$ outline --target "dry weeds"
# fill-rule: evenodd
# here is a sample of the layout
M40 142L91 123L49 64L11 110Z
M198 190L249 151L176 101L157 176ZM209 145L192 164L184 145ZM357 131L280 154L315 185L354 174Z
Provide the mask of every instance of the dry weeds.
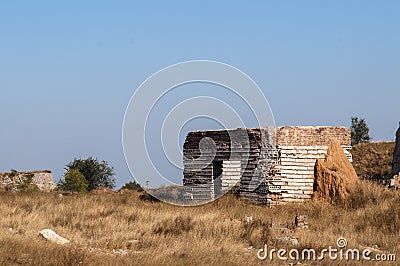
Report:
M144 201L139 199L142 194L138 192L83 194L74 194L58 198L56 193L17 193L5 192L0 194L0 265L197 265L289 265L289 261L259 261L256 255L258 250L265 244L276 247L287 245L276 240L280 237L288 234L296 237L299 241L298 249L309 248L320 250L329 246L334 246L338 237L345 236L351 248L359 248L377 246L383 252L395 253L400 258L400 192L391 191L370 182L362 181L356 192L348 200L331 204L325 202L313 201L302 204L291 204L278 206L271 208L249 204L237 199L232 195L228 195L213 203L196 207L180 207L157 202ZM44 241L38 237L39 230L49 227L60 235L71 240L71 244L60 246ZM291 225L296 214L308 215L309 230L294 230ZM336 265L339 263L325 260L322 265ZM242 221L245 216L253 216L252 222ZM387 262L382 265L396 265ZM358 265L366 265L364 260ZM309 261L302 265L311 265Z

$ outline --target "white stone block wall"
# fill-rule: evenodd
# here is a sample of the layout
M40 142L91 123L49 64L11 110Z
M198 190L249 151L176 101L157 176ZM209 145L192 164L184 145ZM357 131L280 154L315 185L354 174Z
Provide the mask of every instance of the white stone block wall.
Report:
M233 187L239 182L240 182L241 176L241 161L232 161L225 160L223 163L221 180L222 182L222 193L224 193L228 191Z
M278 146L280 153L280 158L276 168L280 174L280 180L273 183L276 185L280 185L281 195L281 201L288 202L299 202L311 199L313 193L314 175L314 169L317 159L322 159L326 158L328 147L326 146ZM351 155L347 149L352 148L348 146L343 146L343 150L351 162Z

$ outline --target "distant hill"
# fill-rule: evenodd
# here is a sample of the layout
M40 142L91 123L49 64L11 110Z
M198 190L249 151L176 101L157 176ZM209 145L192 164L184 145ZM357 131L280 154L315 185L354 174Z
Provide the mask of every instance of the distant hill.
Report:
M360 178L365 179L376 181L386 184L390 176L392 165L392 158L395 146L395 142L372 142L368 143L362 143L355 145L351 151L353 158L353 165L357 173Z

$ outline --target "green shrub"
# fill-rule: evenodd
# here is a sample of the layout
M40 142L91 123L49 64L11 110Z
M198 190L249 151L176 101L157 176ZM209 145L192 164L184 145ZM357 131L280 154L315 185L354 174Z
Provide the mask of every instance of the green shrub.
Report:
M125 183L125 185L121 188L124 189L133 190L137 190L141 191L143 190L141 186L136 182L134 181L130 181L132 182Z
M112 189L115 187L115 181L113 167L109 166L107 161L99 161L95 158L90 157L86 159L75 159L71 162L67 164L65 170L68 172L73 169L79 170L82 175L84 176L88 186L87 190L91 191L100 188L104 187Z
M369 134L369 128L364 118L352 117L351 118L351 145L356 145L360 143L369 142L370 142L371 138Z
M70 169L58 183L57 187L61 190L69 191L84 192L88 191L88 184L85 178L81 172L79 170L75 169Z

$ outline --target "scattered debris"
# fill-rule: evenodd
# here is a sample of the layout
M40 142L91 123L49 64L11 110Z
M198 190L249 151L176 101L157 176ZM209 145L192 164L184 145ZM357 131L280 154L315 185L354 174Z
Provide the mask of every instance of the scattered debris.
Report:
M243 220L244 222L251 223L253 220L252 216L245 216Z
M294 224L296 228L299 228L304 229L308 228L308 223L307 216L305 215L297 215L295 218Z
M116 249L112 249L112 254L117 255L122 255L120 256L128 255L129 251L130 250Z
M391 180L390 178L390 183L389 188L400 189L400 175L395 175Z
M49 241L62 245L62 244L66 244L70 242L69 240L64 238L60 236L52 230L50 229L44 229L40 231L39 236Z
M129 249L131 249L136 246L136 245L140 243L140 241L135 239L136 240L128 240L127 243L126 247Z
M276 233L282 235L289 235L293 233L293 230L289 228L285 224L277 222L272 222L271 220L270 225L270 229L274 231Z
M100 254L103 253L102 249L98 248L90 247L84 247L83 249L89 252L94 253Z
M270 225L271 227L272 228L278 228L280 229L284 226L280 223L278 222L272 222L272 218L271 221Z
M285 227L281 227L283 228L279 228L280 232L280 234L292 234L293 232L294 231L290 229Z
M279 237L277 240L280 242L293 245L293 246L297 246L299 244L298 239L292 236L282 236L284 237Z
M336 142L334 142L329 145L326 159L317 159L315 167L314 193L314 197L324 199L330 201L346 199L349 194L354 190L359 182L359 179L352 165L346 157L340 144Z
M234 218L230 218L229 221L230 222L237 224L241 224L243 222L239 219ZM227 219L226 219L227 221L229 220Z
M85 247L82 249L91 253L102 254L108 255L125 256L133 253L138 254L138 253L142 253L142 251L135 251L127 249L104 249L93 247Z

